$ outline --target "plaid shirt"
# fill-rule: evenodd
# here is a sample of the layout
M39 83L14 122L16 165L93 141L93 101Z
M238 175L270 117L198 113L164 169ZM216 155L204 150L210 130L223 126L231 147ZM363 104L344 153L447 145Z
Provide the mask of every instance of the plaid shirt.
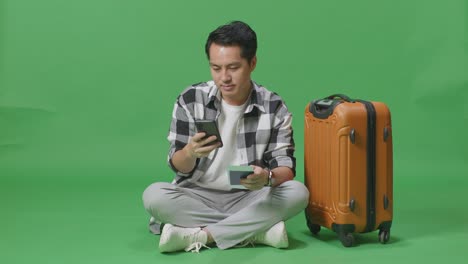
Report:
M254 165L271 169L282 166L291 168L295 175L295 165L293 132L292 127L292 116L281 97L254 82L250 97L250 101L238 123L237 146L241 159L241 164L232 165ZM170 148L168 156L168 164L177 173L173 182L182 185L188 182L195 182L202 177L216 156L217 151L212 151L208 157L197 159L196 166L190 173L182 173L175 168L171 161L175 152L182 149L197 132L195 127L194 120L204 119L209 120L216 120L220 114L221 104L221 94L213 81L193 85L184 90L178 97L174 107L168 139L170 143Z

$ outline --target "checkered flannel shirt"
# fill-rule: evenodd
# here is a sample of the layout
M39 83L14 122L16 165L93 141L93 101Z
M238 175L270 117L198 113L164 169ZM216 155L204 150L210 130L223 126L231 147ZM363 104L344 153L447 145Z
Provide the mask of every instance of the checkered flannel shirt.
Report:
M294 155L294 145L292 123L292 116L281 97L252 81L253 85L249 102L243 115L238 122L237 145L242 164L232 164L236 165L255 165L272 169L281 166L290 167L295 174L296 161ZM170 143L170 148L168 156L168 164L177 173L173 182L182 186L189 182L195 182L202 177L216 156L217 151L212 151L208 157L197 159L195 168L189 173L182 173L175 168L171 162L173 154L182 149L197 132L194 121L199 119L216 120L220 114L221 104L221 94L213 80L189 86L179 95L174 106L168 139Z

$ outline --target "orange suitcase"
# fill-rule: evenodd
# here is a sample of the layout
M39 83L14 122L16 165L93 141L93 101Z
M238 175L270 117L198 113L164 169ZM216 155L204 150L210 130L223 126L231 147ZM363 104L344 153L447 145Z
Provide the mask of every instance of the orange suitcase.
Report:
M379 229L378 239L381 243L385 243L389 240L393 213L393 158L391 121L389 109L384 103L359 100L353 100L346 96L338 94L310 102L305 109L304 181L310 192L309 204L305 211L307 225L310 231L316 235L323 226L336 232L342 244L346 247L352 246L356 243L352 233L365 233Z

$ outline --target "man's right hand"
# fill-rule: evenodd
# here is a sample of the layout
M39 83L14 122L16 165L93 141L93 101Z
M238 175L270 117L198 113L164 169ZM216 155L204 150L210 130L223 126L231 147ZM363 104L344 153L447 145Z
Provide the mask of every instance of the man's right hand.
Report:
M197 158L205 157L209 155L210 152L217 148L221 146L220 141L215 144L207 146L205 145L216 140L216 136L211 136L205 139L202 138L206 135L203 131L194 135L184 148L178 151L173 155L172 159L172 163L175 168L179 171L184 173L188 173L192 171L195 167Z
M220 142L215 143L217 144L209 145L206 144L216 141L217 137L213 135L205 139L202 138L205 137L205 132L200 132L195 134L184 148L184 150L188 156L189 156L194 159L200 158L203 157L207 157L210 153L212 151L217 148L221 146Z

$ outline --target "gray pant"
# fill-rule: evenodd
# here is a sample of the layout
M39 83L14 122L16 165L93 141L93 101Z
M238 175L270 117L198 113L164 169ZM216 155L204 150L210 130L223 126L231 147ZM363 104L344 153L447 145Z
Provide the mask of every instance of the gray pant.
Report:
M301 212L308 204L309 192L303 184L297 181L288 181L274 188L266 187L256 191L241 190L221 191L202 188L197 186L181 187L168 183L162 182L152 184L143 192L143 202L146 209L155 219L163 223L169 223L184 227L206 227L214 239L218 248L225 249L233 246L256 234L267 230L275 224L281 221L285 221Z

